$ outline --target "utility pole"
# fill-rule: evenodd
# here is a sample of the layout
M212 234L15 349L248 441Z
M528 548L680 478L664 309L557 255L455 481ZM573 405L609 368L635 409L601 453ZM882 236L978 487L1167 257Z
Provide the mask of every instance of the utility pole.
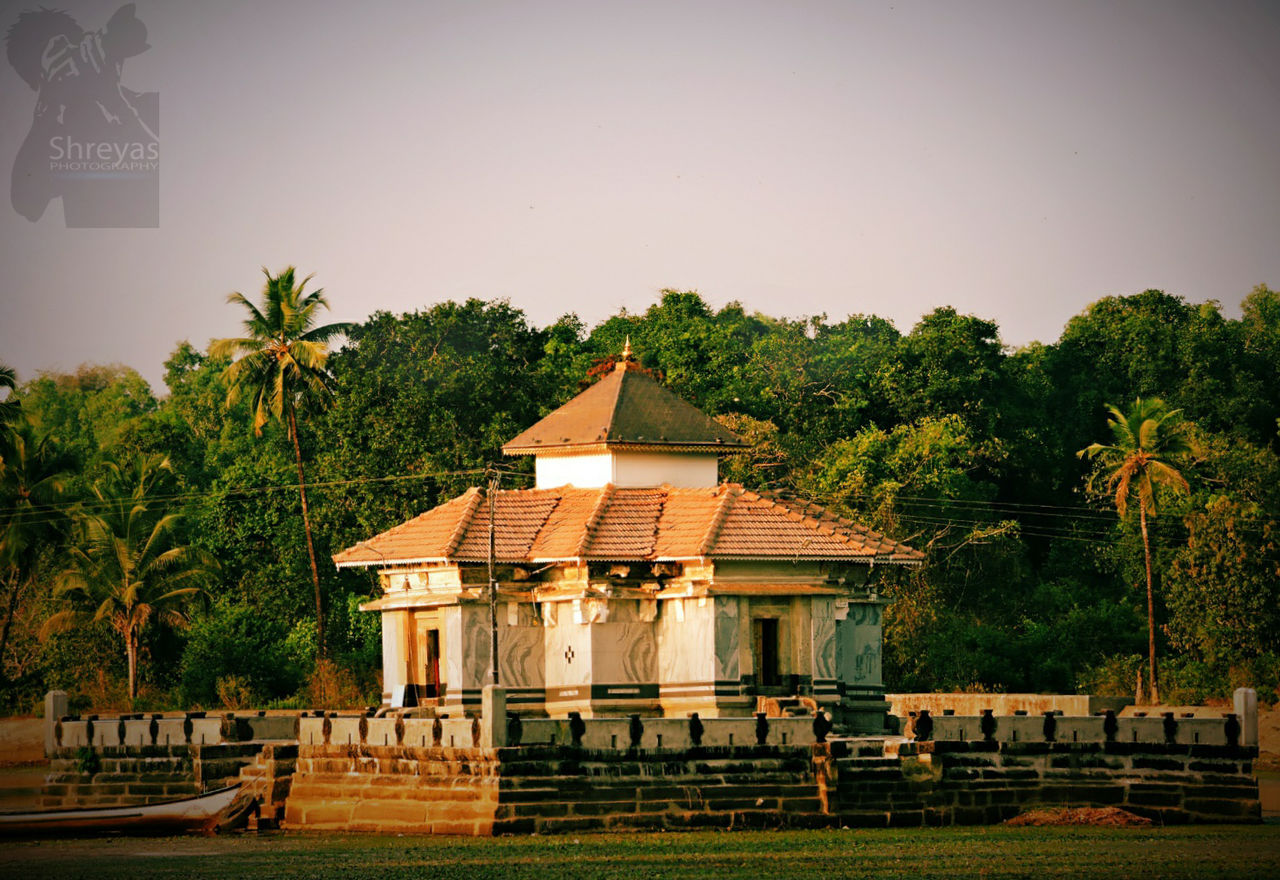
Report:
M495 575L495 523L497 496L500 477L500 471L491 465L488 470L488 485L487 490L489 505L488 560L489 602L491 638L491 683L496 687L499 683L497 617L497 583Z

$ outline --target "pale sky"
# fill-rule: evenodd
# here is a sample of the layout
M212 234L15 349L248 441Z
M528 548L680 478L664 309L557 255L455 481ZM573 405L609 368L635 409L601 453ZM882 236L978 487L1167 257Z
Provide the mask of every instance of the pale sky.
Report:
M37 369L72 369L81 362L129 363L161 390L162 363L177 343L237 334L239 313L224 301L230 291L258 294L262 269L295 264L328 292L334 320L361 320L374 310L411 311L448 299L506 298L540 326L571 310L591 325L623 308L643 312L663 288L696 289L716 308L733 300L770 315L873 313L906 330L940 304L998 321L1006 344L1056 340L1066 320L1100 297L1157 287L1195 301L1218 298L1231 316L1254 284L1280 284L1280 2L965 0L866 2L286 2L142 2L136 4L151 48L124 63L122 85L160 94L160 221L155 229L68 229L57 201L33 224L0 198L0 357L29 379ZM0 159L5 187L33 115L36 93L0 59ZM68 10L87 32L104 27L119 1L20 0L0 6L0 31L41 2Z

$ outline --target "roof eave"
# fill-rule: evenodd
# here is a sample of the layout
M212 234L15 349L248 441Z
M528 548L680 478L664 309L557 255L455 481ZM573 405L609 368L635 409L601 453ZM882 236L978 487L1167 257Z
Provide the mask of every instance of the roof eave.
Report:
M554 443L516 446L508 445L502 448L503 454L509 456L538 455L566 455L600 453L611 451L628 451L687 452L713 454L727 454L750 449L750 444L725 442L721 443L644 441L623 441L609 440L584 443Z
M416 565L438 563L447 563L455 560L445 557L414 557L404 559L382 558L374 560L353 560L333 561L336 569L371 567L388 567L408 565Z
M897 565L907 567L921 567L923 560L866 555L802 554L712 554L706 555L670 555L639 557L623 555L594 555L580 556L499 557L495 561L500 564L542 564L600 562L694 562L708 559L769 562L783 561L838 562L873 565ZM334 563L336 569L380 567L385 568L412 565L458 563L479 564L487 561L486 557L470 556L436 557L391 558L372 560L346 560Z

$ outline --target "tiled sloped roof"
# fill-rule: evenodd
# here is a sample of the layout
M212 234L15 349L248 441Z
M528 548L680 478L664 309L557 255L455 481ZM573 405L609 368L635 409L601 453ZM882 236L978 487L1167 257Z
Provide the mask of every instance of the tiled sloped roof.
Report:
M495 519L495 557L505 563L542 562L557 560L673 560L697 558L812 559L920 564L924 555L879 533L837 517L808 502L759 494L732 483L713 488L572 488L499 491ZM378 565L432 560L485 561L488 553L489 505L480 489L472 489L457 498L334 556L338 566Z
M509 455L533 454L556 448L591 446L644 446L721 449L738 449L747 446L738 436L637 369L635 362L620 362L615 370L504 445L503 452Z

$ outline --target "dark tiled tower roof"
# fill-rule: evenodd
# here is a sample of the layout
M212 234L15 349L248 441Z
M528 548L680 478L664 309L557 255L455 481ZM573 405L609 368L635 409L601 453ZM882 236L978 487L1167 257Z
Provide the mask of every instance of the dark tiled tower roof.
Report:
M618 363L613 372L502 446L506 455L529 455L551 450L588 452L623 447L636 447L709 452L743 449L748 445L735 434L643 373L634 361L625 360Z

